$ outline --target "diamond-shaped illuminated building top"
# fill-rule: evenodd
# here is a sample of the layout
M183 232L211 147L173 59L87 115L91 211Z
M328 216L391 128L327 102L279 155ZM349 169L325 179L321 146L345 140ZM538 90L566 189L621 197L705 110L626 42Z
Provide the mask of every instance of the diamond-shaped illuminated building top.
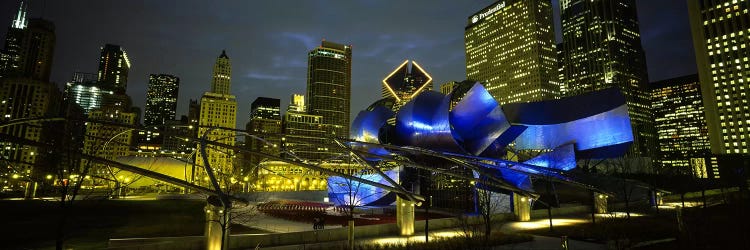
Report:
M432 78L417 62L406 60L386 77L382 80L383 84L383 98L391 97L396 99L396 105L392 108L397 109L402 105L410 100L422 92L432 90Z

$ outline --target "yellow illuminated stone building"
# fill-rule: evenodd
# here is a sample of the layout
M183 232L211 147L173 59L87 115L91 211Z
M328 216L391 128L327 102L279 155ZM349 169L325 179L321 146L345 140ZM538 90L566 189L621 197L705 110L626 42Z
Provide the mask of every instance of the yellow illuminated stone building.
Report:
M117 108L112 107L108 107L91 111L88 117L90 121L86 123L86 135L84 141L83 153L111 160L117 160L118 157L124 157L132 154L130 147L133 141L134 129L127 128L136 124L137 113L124 112ZM91 164L88 175L98 176L106 178L113 178L112 173L117 171L110 171L104 164ZM88 160L81 160L82 167L87 167ZM113 126L108 123L122 124L124 126Z
M558 78L551 4L549 0L507 0L498 1L468 17L468 24L465 29L466 69L467 78L476 81L480 81L496 100L502 104L507 103L530 102L558 98L560 89Z
M224 51L218 58L214 66L211 91L203 94L200 104L200 110L198 136L200 138L208 131L207 140L221 143L233 146L235 142L235 131L222 128L234 129L236 125L236 113L237 103L234 95L229 94L231 83L231 65L230 60ZM234 151L230 149L208 146L205 151L208 162L214 171L220 172L217 177L225 176L233 173L234 170L233 165ZM204 160L199 146L196 159L196 165L201 166L201 171L196 171L196 179L202 181L208 180L203 167L206 163Z

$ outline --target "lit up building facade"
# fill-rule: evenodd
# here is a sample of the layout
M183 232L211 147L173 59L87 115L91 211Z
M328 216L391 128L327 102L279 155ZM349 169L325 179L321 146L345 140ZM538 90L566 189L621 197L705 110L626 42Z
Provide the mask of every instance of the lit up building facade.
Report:
M468 79L480 81L500 104L538 101L559 98L560 87L557 82L558 78L552 16L552 9L550 0L509 0L496 2L491 5L468 17L468 23L465 29L466 71Z
M136 122L137 114L130 112L122 112L118 110L108 109L97 109L87 114L90 121L86 123L86 135L84 139L84 145L82 153L96 156L111 160L117 160L118 157L130 156L134 151L130 148L134 139L134 134L128 126L132 127ZM87 160L83 159L80 167L85 168L89 163L91 168L90 173L92 175L110 178L116 178L109 169L107 165L95 163L91 163ZM98 122L121 124L123 126L115 126Z
M147 89L144 122L144 126L154 126L163 124L168 120L175 120L176 116L177 103L179 88L179 78L173 75L161 74L151 74L149 77L149 84Z
M11 77L9 78L3 78L0 84L0 122L5 122L18 119L35 117L54 116L61 100L61 94L54 84L48 82L22 77ZM3 140L0 144L3 150L0 154L5 159L12 163L16 171L22 171L26 174L31 174L32 169L37 160L40 152L38 147L34 146L12 143L11 140ZM43 130L45 124L37 122L7 126L0 128L0 133L32 141L41 142L45 141ZM7 171L1 171L0 173L4 173Z
M165 120L163 145L161 147L161 152L187 159L188 158L192 159L192 154L195 149L195 144L189 139L194 137L195 127L190 126L188 117L183 115L180 120Z
M80 106L83 110L85 114L87 114L92 111L101 107L106 96L115 94L111 89L102 88L97 82L97 75L95 74L79 72L75 72L71 81L66 83L64 98L73 102Z
M440 93L448 95L446 94L448 94L452 92L454 88L458 85L458 82L454 81L450 81L440 85Z
M284 152L290 152L292 155L285 153L281 156L294 159L299 158L303 160L318 161L328 158L331 154L328 148L322 145L327 145L330 139L326 139L327 131L326 129L327 125L323 123L324 117L319 115L307 114L304 102L304 96L294 94L291 99L291 103L288 107L287 111L284 115L282 124L284 137L282 139L282 144Z
M229 58L223 50L222 53L217 59L213 71L212 83L210 92L205 92L202 97L200 103L200 108L198 136L201 137L211 129L207 136L208 140L225 144L232 146L235 144L235 131L219 128L225 128L234 129L236 125L236 112L237 104L235 96L230 94L231 74L231 63ZM206 156L211 166L215 171L227 174L232 174L234 170L233 165L234 152L230 149L211 147L206 149ZM203 167L206 163L201 152L197 152L196 164ZM201 180L205 177L205 171L198 171L196 176Z
M280 100L275 98L258 97L251 105L250 119L246 125L246 131L255 137L245 136L245 146L252 151L264 153L279 156L281 147L282 121L280 113ZM245 159L249 159L249 165L243 164L242 174L248 173L252 169L257 170L257 164L265 159L257 155L250 154L246 154Z
M127 88L128 74L130 67L130 62L126 53L119 45L105 44L105 46L101 48L101 52L98 70L98 82L103 87L112 88L117 93L125 93L126 88Z
M630 152L633 157L653 157L656 150L656 138L653 126L653 115L651 109L645 58L641 43L635 0L561 0L561 11L563 42L561 50L563 63L562 68L566 95L572 96L617 86L625 95L635 137L635 143Z
M258 172L258 176L255 187L257 191L318 191L327 190L329 186L327 181L329 176L321 173L317 171L313 171L299 166L279 161L265 161L260 163ZM352 170L361 170L361 166L355 164L339 163L333 163L328 162L317 165L321 167L339 172L352 172Z
M393 109L397 109L404 104L423 91L428 91L433 89L432 77L415 61L411 61L411 67L409 64L410 60L406 60L390 73L387 77L382 80L382 97L386 98L390 97L396 99L396 104Z
M749 1L725 0L693 0L688 2L688 7L692 34L698 68L712 154L750 154L750 105L748 96L750 89L750 37L750 22L748 22L750 5Z
M698 177L712 177L718 174L718 167L710 164L710 146L701 93L700 83L697 75L691 75L654 82L650 84L654 116L659 145L659 155L657 162L657 167L660 173L671 174L691 174Z
M251 103L250 119L261 119L280 120L280 100L275 98L259 97Z
M348 137L350 122L352 48L353 47L326 41L322 41L322 45L308 52L307 99L306 107L308 113L311 115L321 116L326 127L326 136L331 137Z

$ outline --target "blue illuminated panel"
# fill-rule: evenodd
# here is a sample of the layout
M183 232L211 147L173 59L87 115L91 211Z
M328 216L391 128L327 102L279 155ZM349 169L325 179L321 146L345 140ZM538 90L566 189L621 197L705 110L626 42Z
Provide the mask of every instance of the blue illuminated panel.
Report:
M332 176L327 179L328 185L329 200L338 206L353 204L356 206L367 206L374 203L385 204L389 204L395 201L395 196L388 195L389 192L381 188L346 179L338 176ZM371 174L357 175L358 177L382 184L391 186L389 182L378 173ZM385 171L384 174L398 183L399 177L398 171L394 169L394 170ZM393 199L393 201L384 201L381 199Z
M528 149L548 149L555 148L564 144L573 143L577 151L587 150L619 144L632 142L633 138L630 121L627 111L627 106L623 105L612 110L592 116L569 122L559 124L541 125L526 125L527 129L516 139L516 148L521 150Z
M542 167L555 169L567 171L572 169L576 167L576 161L574 149L573 144L567 144L557 148L550 152L548 152L528 160L523 163L527 164Z
M387 120L394 116L394 112L390 109L394 101L392 98L387 98L377 101L365 110L359 112L352 124L350 131L350 136L353 140L371 143L382 143L379 138L379 134L382 128L387 125ZM381 147L367 147L368 153L379 155L386 155L390 152ZM352 144L353 148L360 149L364 147L358 144ZM369 160L379 160L375 158L366 158Z
M408 146L416 146L440 151L455 152L464 152L462 148L456 143L451 131L449 121L449 113L450 97L434 91L426 91L421 93L403 106L397 114L395 127L396 139L397 145Z
M505 131L511 126L506 119L501 108L492 96L484 88L481 84L475 83L472 87L450 112L450 117L449 121L455 138L466 151L474 155L478 155L484 151Z

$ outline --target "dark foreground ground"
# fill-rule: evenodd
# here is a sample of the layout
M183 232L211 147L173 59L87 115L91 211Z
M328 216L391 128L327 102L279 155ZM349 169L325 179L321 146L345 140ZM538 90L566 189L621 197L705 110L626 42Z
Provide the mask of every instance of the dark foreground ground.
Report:
M555 226L551 232L548 228L523 231L523 233L556 237L567 236L574 239L605 243L612 249L750 249L750 200L746 195L743 199L740 194L734 193L734 198L703 208L699 206L684 208L679 214L677 209L661 209L658 213L652 208L636 206L632 208L633 215L629 219L620 214L616 216L597 216L596 223L588 223L565 226Z
M108 239L114 238L181 236L203 235L205 216L203 212L205 201L199 200L150 200L146 201L126 200L84 200L75 202L70 212L64 231L66 248L79 249L100 249L106 247ZM0 220L3 224L0 228L0 249L54 249L60 215L59 203L54 201L30 200L32 201L0 201ZM233 233L251 233L259 231L233 225Z
M575 239L609 244L614 249L750 249L750 199L735 194L735 198L725 199L706 208L696 207L683 209L679 218L675 209L661 209L658 214L651 207L632 207L635 216L625 220L622 216L598 216L595 224L585 223L566 226L555 226L551 232L548 228L520 230L516 232L556 237L565 236ZM75 203L69 214L64 230L66 248L83 249L98 249L106 247L108 238L117 238L181 236L203 235L205 216L203 212L205 201L201 200L82 200ZM31 200L27 201L0 201L0 236L0 249L54 249L59 217L59 204L54 201ZM263 232L234 225L232 233L261 233ZM328 218L327 225L339 222L332 218Z

